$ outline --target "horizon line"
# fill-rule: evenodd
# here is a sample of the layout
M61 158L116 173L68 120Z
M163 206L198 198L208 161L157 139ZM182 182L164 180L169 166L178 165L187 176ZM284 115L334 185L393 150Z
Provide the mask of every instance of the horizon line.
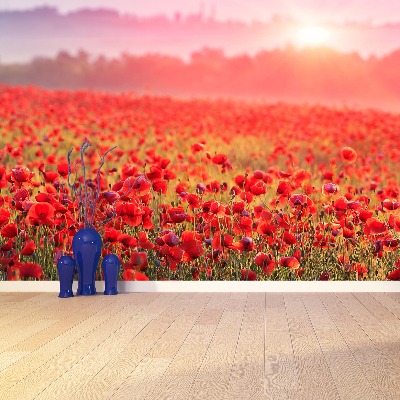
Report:
M61 11L59 7L52 5L43 4L27 8L0 8L0 13L18 13L31 12L43 10L54 10L59 16L67 16L82 11L96 12L101 11L106 11L115 13L120 17L136 17L143 20L158 17L162 17L172 22L177 21L173 18L177 15L184 19L192 16L200 17L202 22L213 21L223 23L240 23L246 25L251 25L255 23L273 24L275 19L300 25L308 25L293 16L277 13L271 15L270 18L265 20L257 19L245 20L247 19L219 18L202 12L184 13L177 10L170 15L167 13L155 13L151 15L142 15L123 11L110 7L97 7L87 6L75 8L68 11ZM385 27L393 25L400 25L400 18L397 20L388 20L376 22L370 19L341 20L343 21L322 19L313 25L334 25L338 26L355 25L363 26L367 25L373 28Z

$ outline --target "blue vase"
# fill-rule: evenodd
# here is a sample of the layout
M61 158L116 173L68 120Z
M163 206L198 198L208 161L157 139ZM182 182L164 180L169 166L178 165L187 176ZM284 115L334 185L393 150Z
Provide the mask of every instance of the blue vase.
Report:
M120 265L120 261L117 256L113 254L108 254L110 255L105 256L102 262L102 268L105 281L105 288L104 295L114 295L118 294L117 288L117 284L118 276Z
M70 256L61 256L57 263L57 269L59 277L60 283L60 292L58 297L62 298L66 298L73 297L72 284L76 265L74 259Z
M102 245L102 241L98 232L92 228L82 228L74 236L72 243L72 247L75 259L78 269L78 286L77 295L92 295L96 294L95 281L95 277L97 268L101 253Z

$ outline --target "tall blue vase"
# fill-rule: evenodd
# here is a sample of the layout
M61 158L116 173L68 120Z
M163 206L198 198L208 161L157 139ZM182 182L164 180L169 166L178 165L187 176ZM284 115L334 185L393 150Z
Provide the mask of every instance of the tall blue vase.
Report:
M72 243L72 247L75 259L78 269L78 286L77 295L92 295L96 294L95 281L95 276L102 249L102 241L98 232L92 228L82 228L74 236Z
M60 285L60 292L58 297L65 298L74 297L72 289L73 278L75 270L75 263L74 259L70 256L61 256L57 263L57 269L59 277Z
M114 295L118 294L117 286L118 276L120 265L120 260L115 254L110 254L105 256L102 262L102 268L105 281L105 288L104 295Z

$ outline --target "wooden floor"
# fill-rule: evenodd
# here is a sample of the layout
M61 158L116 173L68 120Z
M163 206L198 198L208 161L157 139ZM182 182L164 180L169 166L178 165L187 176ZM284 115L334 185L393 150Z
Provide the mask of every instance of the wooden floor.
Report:
M320 400L329 399L367 400L400 399L400 293L321 293L317 294L211 293L136 293L107 296L100 295L62 299L51 293L0 293L0 399L10 400L113 399L172 399L223 399Z

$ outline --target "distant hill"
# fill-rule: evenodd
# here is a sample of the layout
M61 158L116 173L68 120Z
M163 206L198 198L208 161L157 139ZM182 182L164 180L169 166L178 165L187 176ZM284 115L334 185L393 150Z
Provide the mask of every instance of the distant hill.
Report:
M191 53L205 47L221 48L228 55L248 54L253 55L263 50L282 49L289 43L295 41L299 23L289 18L275 17L267 22L246 23L234 21L222 21L201 14L189 15L176 14L173 18L158 16L142 18L134 15L123 15L112 9L84 9L66 14L60 14L56 8L44 7L25 11L0 11L0 63L27 62L37 56L55 57L61 49L73 54L82 49L95 57L102 54L108 57L117 57L123 52L131 54L160 53L181 57L188 60ZM372 54L381 55L389 53L400 47L400 24L372 25L367 23L328 24L329 29L335 37L330 44L335 50L343 52L357 52L364 58Z
M88 53L80 51L76 56L63 51L56 58L37 58L30 63L15 65L0 65L0 82L13 85L35 85L53 89L58 88L79 89L84 88L113 91L134 91L140 94L170 95L188 97L231 97L257 100L319 103L363 107L371 107L400 112L400 50L383 57L372 57L366 60L356 54L343 54L328 48L297 50L291 46L283 50L263 51L251 57L246 55L231 57L226 56L222 51L207 48L192 54L189 63L177 57L157 54L139 56L125 54L117 59L103 57L91 58Z

